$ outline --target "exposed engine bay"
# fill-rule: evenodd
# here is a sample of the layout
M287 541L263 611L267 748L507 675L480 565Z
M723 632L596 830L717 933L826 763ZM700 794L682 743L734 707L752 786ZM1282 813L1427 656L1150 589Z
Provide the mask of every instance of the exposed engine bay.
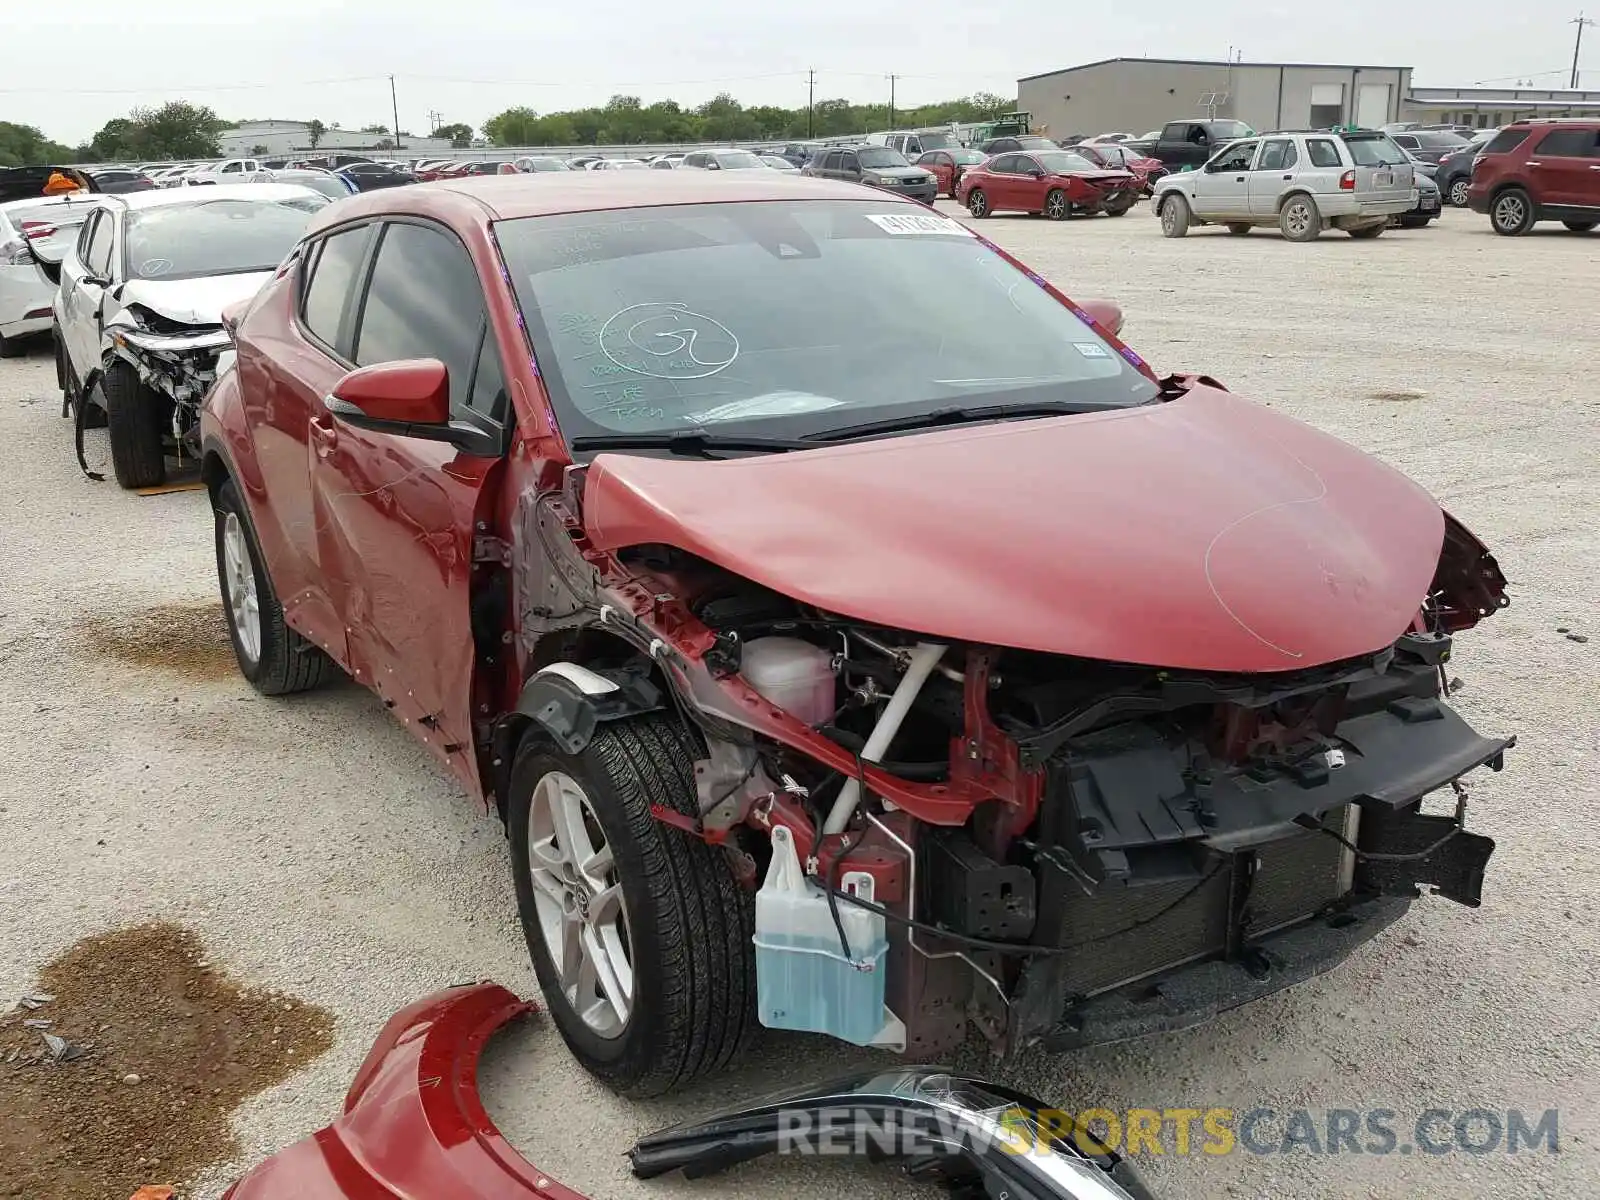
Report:
M756 889L790 839L847 952L849 911L882 917L888 942L883 1030L848 1039L925 1056L948 1052L975 1023L999 1054L1086 1045L1183 1027L1331 968L1401 915L1423 889L1476 908L1494 841L1465 829L1466 774L1482 765L1498 771L1514 739L1481 738L1447 703L1452 635L1507 604L1502 573L1481 543L1449 517L1434 583L1410 630L1373 654L1289 672L1232 676L925 639L808 607L677 548L650 544L619 550L615 575L595 570L563 506L578 503L570 493L525 509L522 529L545 546L537 574L519 581L523 645L532 675L544 661L589 660L616 688L593 705L559 678L533 680L545 728L580 745L597 720L674 705L703 737L707 756L696 765L698 810L690 816L659 805L657 818L725 849L741 882ZM597 652L596 627L636 653ZM1445 793L1445 812L1422 811L1425 796Z
M177 321L137 302L127 304L107 324L106 331L116 355L135 369L141 382L171 404L169 433L182 453L198 458L198 425L200 404L219 374L221 355L231 350L231 337L221 323L195 324Z

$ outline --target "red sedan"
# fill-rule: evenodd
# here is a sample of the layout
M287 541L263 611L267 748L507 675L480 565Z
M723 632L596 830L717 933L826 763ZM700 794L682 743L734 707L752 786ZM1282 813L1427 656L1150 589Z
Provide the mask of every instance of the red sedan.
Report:
M1125 170L1134 175L1141 185L1144 194L1149 195L1155 182L1169 172L1160 160L1140 155L1119 144L1114 143L1081 143L1072 147L1072 152L1084 157L1100 168L1108 170Z
M936 178L936 192L955 198L960 177L967 168L984 163L988 157L979 151L970 149L928 150L912 164L931 172Z
M1045 151L1030 153L1002 153L983 163L964 170L958 182L956 199L975 217L982 218L1002 210L1041 214L1051 220L1063 220L1074 214L1124 215L1136 202L1143 186L1131 172L1104 170L1080 155L1069 151Z

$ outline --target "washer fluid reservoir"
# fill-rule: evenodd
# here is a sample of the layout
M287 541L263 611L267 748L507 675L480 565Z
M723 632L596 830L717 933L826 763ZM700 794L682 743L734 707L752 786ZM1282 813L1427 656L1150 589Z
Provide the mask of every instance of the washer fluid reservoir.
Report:
M832 668L832 654L827 650L797 638L773 636L754 639L743 647L741 673L755 691L772 704L812 727L827 723L836 711L836 678Z

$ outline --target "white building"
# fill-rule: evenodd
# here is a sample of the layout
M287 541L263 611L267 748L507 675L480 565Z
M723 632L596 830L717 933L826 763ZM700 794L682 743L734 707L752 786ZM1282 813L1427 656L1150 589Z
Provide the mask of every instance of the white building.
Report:
M222 131L217 138L223 156L273 156L316 151L345 151L374 152L395 149L399 152L449 151L452 142L442 138L401 136L398 149L393 146L393 135L369 133L357 130L326 128L313 149L308 122L280 120L245 121L235 128Z

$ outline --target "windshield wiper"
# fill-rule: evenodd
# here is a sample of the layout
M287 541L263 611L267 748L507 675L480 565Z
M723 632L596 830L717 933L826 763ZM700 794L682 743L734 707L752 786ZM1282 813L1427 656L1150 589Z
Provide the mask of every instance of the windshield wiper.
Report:
M1127 405L1072 402L1063 401L1007 404L975 407L946 407L919 414L890 418L823 431L809 436L811 441L829 441L846 440L886 433L999 420L1037 418L1109 410Z
M761 436L727 435L690 430L660 433L646 432L579 436L571 440L571 449L576 452L616 450L662 450L672 454L708 458L722 458L724 452L736 453L741 452L760 453L810 449L816 447L814 442Z

